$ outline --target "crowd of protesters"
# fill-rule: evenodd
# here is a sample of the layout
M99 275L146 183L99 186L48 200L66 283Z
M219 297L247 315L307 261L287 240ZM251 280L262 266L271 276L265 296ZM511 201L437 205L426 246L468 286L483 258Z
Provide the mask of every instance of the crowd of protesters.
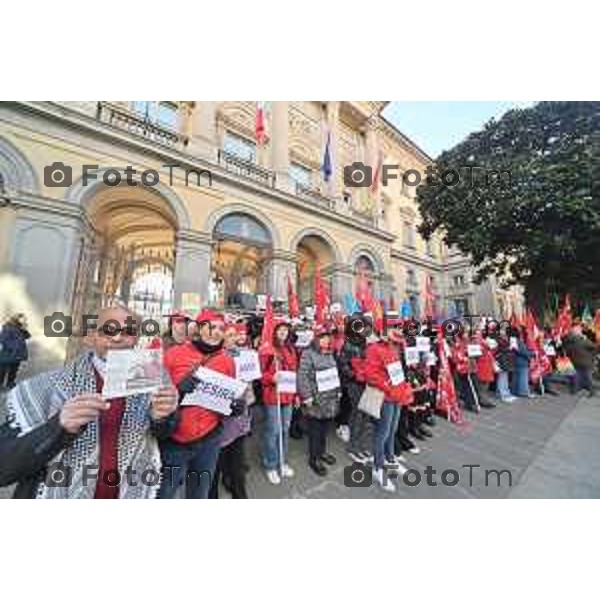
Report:
M193 316L180 311L170 314L168 332L149 343L124 326L132 313L122 306L100 310L98 328L87 333L84 353L62 369L33 377L14 386L14 368L9 369L8 420L0 429L0 486L16 484L15 497L64 498L217 498L222 488L235 499L248 498L246 447L248 435L257 435L265 478L275 486L296 475L288 460L289 437L305 438L307 467L322 478L335 463L343 460L372 465L374 481L386 491L395 491L394 483L384 475L387 469L406 470L405 461L433 436L438 418L460 421L463 410L474 412L497 407L497 402L511 403L524 401L536 394L556 394L556 385L567 384L573 392L593 395L592 371L599 340L576 321L558 335L528 320L492 327L484 318L478 326L460 326L451 334L430 321L407 334L406 321L394 314L375 319L365 329L362 315L333 315L313 321L274 315L269 305L266 316L227 314L208 308ZM152 392L108 401L102 397L107 353L143 345L163 351L164 386ZM245 392L232 401L228 415L198 404L181 403L200 386L199 366L232 380L243 380ZM23 344L28 334L23 316L3 329L2 342L17 363L24 359ZM136 485L120 477L114 485L106 475L127 469L156 469L162 476L157 486ZM237 359L243 352L255 352L258 374L244 380ZM59 468L69 473L65 486L48 479L49 470ZM98 465L95 484L88 485L81 471L86 464ZM330 441L335 434L344 442L347 456L334 455ZM122 323L122 329L108 335L102 322ZM19 345L14 342L15 335L24 341Z

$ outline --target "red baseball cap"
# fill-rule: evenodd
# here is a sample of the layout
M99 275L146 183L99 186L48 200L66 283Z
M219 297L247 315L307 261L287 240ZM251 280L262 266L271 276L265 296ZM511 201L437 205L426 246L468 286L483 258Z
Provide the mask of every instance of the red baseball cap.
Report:
M225 319L223 314L215 310L211 309L203 309L196 317L195 321L199 323L208 322L212 322L225 323Z

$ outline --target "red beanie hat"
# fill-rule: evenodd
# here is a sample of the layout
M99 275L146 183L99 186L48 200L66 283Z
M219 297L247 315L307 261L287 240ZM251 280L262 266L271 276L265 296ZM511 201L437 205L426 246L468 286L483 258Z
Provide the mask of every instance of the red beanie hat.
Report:
M203 309L196 317L196 323L211 322L225 323L224 315L221 313L212 309Z

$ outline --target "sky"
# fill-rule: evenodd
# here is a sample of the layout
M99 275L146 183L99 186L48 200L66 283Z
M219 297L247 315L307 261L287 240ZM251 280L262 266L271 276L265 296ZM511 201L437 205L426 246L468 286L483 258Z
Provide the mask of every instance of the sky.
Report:
M494 117L498 118L510 109L518 107L522 108L530 106L535 102L525 101L455 101L448 102L439 101L399 101L390 103L385 109L383 113L388 120L434 159L444 150L447 150L463 140L469 133L480 130L487 121Z

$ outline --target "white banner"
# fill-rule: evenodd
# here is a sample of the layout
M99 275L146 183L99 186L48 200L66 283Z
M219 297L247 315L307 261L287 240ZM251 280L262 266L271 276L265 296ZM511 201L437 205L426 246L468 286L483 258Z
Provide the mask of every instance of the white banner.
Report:
M236 365L236 378L248 382L261 378L262 374L259 359L258 352L254 350L241 350L238 356L234 356L234 360Z
M544 346L544 351L547 356L556 356L556 350L552 344L547 344L549 345Z
M296 384L297 375L295 371L290 371L282 370L277 372L276 378L277 390L278 393L290 393L295 394L297 391L297 382Z
M415 347L406 347L405 350L405 359L407 366L415 365L419 363L419 350Z
M401 384L405 379L402 363L400 361L396 361L387 365L386 368L392 384L395 386Z
M106 367L102 396L107 399L125 397L137 394L154 392L163 386L162 373L162 350L156 350L135 348L137 349L109 350L106 359Z
M340 382L337 367L333 367L328 369L327 369L316 372L317 388L319 392L325 392L340 387Z
M427 366L435 366L438 360L436 355L434 352L430 352L428 355L427 362Z
M296 333L297 336L295 345L300 348L304 348L308 347L314 338L314 334L312 330L301 330Z
M478 344L468 344L467 347L467 356L470 358L474 358L482 356L482 350L480 345Z
M203 407L225 415L231 414L231 404L233 400L239 398L244 395L248 384L242 381L235 379L213 370L205 367L199 367L194 374L200 381L196 389L193 393L186 395L181 402L181 406L194 405Z
M429 352L431 344L430 343L430 338L425 336L417 336L416 339L416 348L421 352Z
M509 346L511 350L517 350L518 348L518 342L517 338L513 337L510 337L510 339Z

